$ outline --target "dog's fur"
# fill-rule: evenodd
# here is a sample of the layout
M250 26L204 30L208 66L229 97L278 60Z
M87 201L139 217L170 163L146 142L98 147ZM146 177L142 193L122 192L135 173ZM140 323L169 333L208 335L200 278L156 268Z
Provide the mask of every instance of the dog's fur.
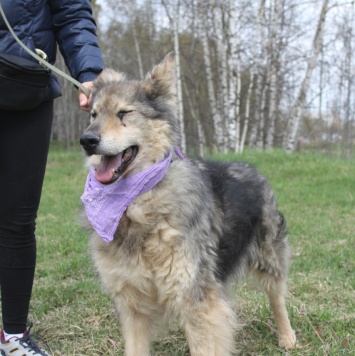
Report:
M91 251L94 262L106 289L114 300L125 343L125 356L149 356L149 343L166 318L177 318L186 334L191 354L197 356L230 355L234 349L235 316L226 294L227 283L235 277L241 277L250 272L268 296L271 308L277 324L279 345L284 348L294 348L296 338L290 324L285 304L286 284L289 260L289 249L286 236L284 217L278 212L273 192L267 182L251 165L236 162L230 164L188 159L182 160L173 154L173 159L162 181L149 191L137 197L126 210L120 222L113 241L107 245L94 231L91 238ZM128 177L162 160L179 142L179 127L177 119L175 64L174 54L170 53L147 76L144 81L128 81L123 74L106 68L95 82L91 123L80 140L94 166L98 165L97 157L116 155L131 146L138 146L138 154L121 175Z

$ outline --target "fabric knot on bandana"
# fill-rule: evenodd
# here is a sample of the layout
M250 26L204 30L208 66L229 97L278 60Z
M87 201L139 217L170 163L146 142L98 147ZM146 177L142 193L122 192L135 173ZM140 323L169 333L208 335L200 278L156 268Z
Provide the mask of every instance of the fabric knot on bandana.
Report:
M110 243L113 239L121 218L124 212L132 201L140 194L144 193L151 189L162 180L171 162L172 156L172 150L162 161L153 165L145 170L127 178L123 178L109 185L105 185L97 181L95 177L95 170L91 169L87 178L83 195L81 197L87 217L94 229L106 243ZM175 152L180 159L185 159L178 147L175 147Z

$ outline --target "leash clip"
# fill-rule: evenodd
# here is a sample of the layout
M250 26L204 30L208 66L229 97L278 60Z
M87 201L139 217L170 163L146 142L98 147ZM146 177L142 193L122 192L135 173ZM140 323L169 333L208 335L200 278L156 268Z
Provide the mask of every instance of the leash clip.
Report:
M36 48L35 51L37 55L45 61L48 62L48 57L46 53L40 49ZM39 61L39 63L43 68L48 69L48 68L44 63Z

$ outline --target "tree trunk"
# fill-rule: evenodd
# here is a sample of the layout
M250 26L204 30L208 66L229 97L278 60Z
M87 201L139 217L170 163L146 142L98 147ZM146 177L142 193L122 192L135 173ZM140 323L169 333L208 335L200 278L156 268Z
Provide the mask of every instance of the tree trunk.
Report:
M155 31L156 33L155 26L154 9L152 4L152 0L147 0L145 5L146 7L146 12L148 24L148 29L149 49L149 53L150 67L152 67L156 65L156 63L157 59L155 58L156 50L156 40Z
M136 52L138 64L140 78L141 80L144 79L144 73L143 68L142 59L139 42L138 40L137 33L135 26L134 24L133 27L133 36Z
M217 108L217 104L216 99L214 86L210 56L210 52L208 40L207 23L207 9L206 2L203 0L199 1L200 16L201 40L203 49L203 53L206 75L208 94L208 99L210 104L211 114L213 122L215 138L219 152L224 152L225 143L223 133L223 125L221 116Z
M173 13L174 40L174 46L176 62L177 94L178 116L178 120L180 125L181 135L181 148L182 152L186 153L186 140L184 120L183 102L182 95L181 74L180 57L179 34L179 29L180 7L180 0L174 0Z
M269 66L270 70L269 95L269 106L268 125L266 137L266 149L272 149L274 145L275 125L277 110L277 51L280 50L276 45L277 34L278 18L279 4L279 0L274 0L274 7L272 16L270 38L268 49L268 57L270 62Z
M61 83L62 91L62 96L54 101L54 117L52 133L52 138L61 142L64 142L67 149L71 144L80 134L79 130L82 129L81 121L82 119L77 98L77 91L71 83L58 76L59 83ZM56 67L69 74L69 72L66 67L62 55L58 54L56 63Z
M252 116L250 121L251 123L249 139L249 147L254 148L256 148L257 144L258 131L258 127L260 112L260 105L261 89L262 82L261 79L261 74L256 69L255 76L258 76L257 77L255 85L255 106L253 112L253 116Z
M250 113L250 106L252 93L254 85L255 71L253 68L250 75L250 80L248 90L246 101L245 116L242 135L241 138L239 151L241 154L244 150L245 143L248 130Z
M322 7L315 35L313 41L313 52L311 57L308 63L306 73L301 85L295 102L291 111L289 130L287 135L286 146L286 152L290 153L294 151L296 147L296 141L300 124L302 118L303 108L310 83L311 75L312 77L313 70L316 65L318 56L321 50L322 42L323 38L324 24L327 11L328 0L323 0Z
M216 36L217 50L218 67L219 75L220 80L218 81L219 85L219 89L220 95L219 94L220 111L223 118L227 118L228 108L228 79L227 56L227 40L223 30L222 14L223 12L223 4L216 0L212 0L213 9L213 13L214 27ZM224 142L228 142L228 127L225 127L223 131L224 133ZM227 145L224 144L225 154L227 150Z
M239 37L236 32L236 5L234 0L230 0L229 5L229 26L228 24L229 31L230 53L228 62L230 75L229 86L229 95L228 126L229 150L236 153L239 149L240 140L240 101L241 83L239 50L240 48Z
M264 148L264 135L265 121L266 99L269 86L270 76L270 72L268 66L266 69L265 77L266 77L265 81L264 86L261 91L260 103L258 116L259 118L259 125L257 141L256 147L261 150Z
M196 115L192 102L190 93L188 87L184 81L183 83L184 89L187 100L188 105L190 109L191 116L194 121L196 124L197 129L198 147L199 156L202 157L204 156L204 148L206 144L206 141L204 132L201 121L198 115Z
M262 121L263 119L262 110L263 95L264 91L263 89L263 85L265 74L265 46L265 0L259 0L259 4L258 8L256 26L258 37L256 36L254 47L257 49L254 55L257 62L256 66L257 70L257 76L255 93L256 101L254 112L254 117L252 121L252 126L250 132L249 146L254 148L261 145L259 137L260 137L260 126L264 127ZM260 39L258 44L257 39Z
M351 116L351 109L352 105L353 105L351 101L353 88L354 78L352 65L353 61L353 52L352 43L354 28L355 13L353 4L351 12L349 16L346 20L346 32L344 35L344 45L346 53L345 58L345 70L344 72L345 76L344 80L346 83L346 88L345 109L343 140L342 154L343 158L350 158L351 154L352 145L351 124L352 119Z

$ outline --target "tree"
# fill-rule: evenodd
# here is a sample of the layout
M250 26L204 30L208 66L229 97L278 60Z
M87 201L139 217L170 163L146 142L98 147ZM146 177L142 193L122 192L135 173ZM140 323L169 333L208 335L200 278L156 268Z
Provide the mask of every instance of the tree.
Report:
M313 41L313 52L311 56L307 65L307 69L304 78L300 87L297 95L296 100L291 111L290 116L289 126L287 136L285 144L285 148L286 152L290 153L294 151L296 146L296 141L297 135L303 112L303 108L308 90L310 85L311 76L316 65L318 56L321 50L322 43L324 30L325 19L328 8L328 0L323 0L323 2L321 10L315 35Z
M186 141L185 132L184 117L184 113L182 95L182 80L181 76L180 55L179 32L180 7L180 0L174 0L173 7L173 15L174 41L174 49L176 57L176 61L177 93L178 116L180 128L182 134L181 137L181 146L182 152L186 152Z
M334 0L312 0L305 2L294 0L222 1L214 0L139 0L101 0L100 5L106 10L100 11L100 6L94 4L95 15L99 21L99 36L106 66L126 73L129 78L140 79L172 49L176 51L178 87L179 118L183 140L182 147L186 146L186 152L196 152L201 156L208 150L216 149L221 152L242 151L247 146L266 150L281 147L293 153L301 127L302 134L321 143L320 137L327 137L329 151L334 146L331 141L338 140L339 151L348 158L354 141L355 85L352 72L355 64L354 15L354 5L346 1L337 4ZM63 98L56 103L53 137L69 144L79 136L81 128L86 122L77 107L76 91L71 85L63 83ZM302 124L303 117L307 117L307 125ZM318 128L313 133L306 128ZM59 59L56 65L63 66Z
M229 84L228 129L228 134L229 150L231 151L238 152L240 147L240 104L241 82L240 48L240 38L237 33L236 22L236 8L235 1L231 0L229 2L229 13L228 36L230 47L230 52L228 61L230 77Z
M223 125L222 118L218 110L217 106L217 102L215 92L213 76L212 68L211 63L211 57L209 45L209 40L207 28L208 24L207 14L209 8L207 0L199 0L199 17L200 23L201 39L203 50L203 55L205 67L208 93L208 96L214 128L215 139L217 144L218 149L222 152L225 151L225 142L223 132Z

